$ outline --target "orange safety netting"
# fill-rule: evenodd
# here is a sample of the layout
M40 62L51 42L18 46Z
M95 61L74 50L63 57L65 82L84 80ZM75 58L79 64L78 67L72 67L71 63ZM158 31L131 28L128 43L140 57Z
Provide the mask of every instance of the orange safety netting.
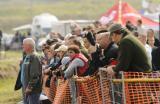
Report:
M71 79L75 81L76 89L76 95L77 103L75 104L113 104L111 103L120 104L160 104L160 73L150 73L130 72L126 72L122 73L121 79L119 76L119 79L109 77L105 71L100 71L99 75L98 76L82 77L73 77L75 78ZM70 82L69 80L63 81L65 80L62 79L58 80L59 84L57 86L53 84L54 82L55 81L51 81L50 96L53 95L52 98L53 104L71 104L71 99L72 101L70 87ZM52 88L52 85L57 87ZM54 94L51 93L52 92L54 92Z
M125 82L125 94L126 104L160 104L160 82L159 77L160 79L160 73L135 73L131 72L129 73L124 73L124 79L132 79L131 81L129 81ZM133 79L135 79L138 81L132 81Z
M76 84L77 96L76 95L77 100L77 104L102 104L101 90L100 89L99 78L95 77L79 77L74 79ZM66 82L61 81L63 82L60 82L60 84L57 88L56 94L54 99L53 104L71 104L71 96L70 92L69 81L64 81Z
M113 104L111 103L120 104L160 104L160 73L152 73L134 72L126 72L122 73L122 75L118 76L123 78L117 79L109 77L105 71L100 71L101 86L102 94L103 104ZM106 100L107 99L109 100Z
M58 86L57 87L56 94L54 99L53 104L71 104L70 92L68 83L70 82L68 80L64 81L62 80L58 80L60 81Z
M47 80L49 76L48 75L44 75L43 78L43 86L42 86L44 94L48 97L51 102L53 102L56 92L56 82L54 77L52 77L50 83L50 87L46 87L45 85Z
M52 77L51 80L50 85L49 96L48 97L51 102L53 102L56 92L56 82L55 77Z
M76 79L77 91L77 95L78 99L77 99L79 103L80 104L102 104L102 98L101 94L100 85L99 77L81 77Z

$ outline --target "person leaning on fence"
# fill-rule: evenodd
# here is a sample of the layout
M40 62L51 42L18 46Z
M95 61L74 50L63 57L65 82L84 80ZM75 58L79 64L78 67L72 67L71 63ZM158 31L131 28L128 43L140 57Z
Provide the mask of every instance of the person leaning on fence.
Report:
M119 44L119 48L118 63L115 67L115 65L110 66L105 70L109 73L108 74L114 75L120 71L133 72L150 72L151 70L151 64L148 59L146 51L142 43L135 37L129 33L126 29L121 26L121 24L112 24L109 30L111 34L113 39L112 39L115 43Z
M96 40L98 44L99 44L102 49L104 49L102 57L102 59L99 52L97 51L93 53L92 54L92 61L93 59L95 63L94 63L96 67L103 67L110 64L111 59L112 59L116 60L118 55L118 48L117 44L114 43L111 38L110 33L106 30L107 31L99 32L98 33L96 36Z
M61 60L66 54L68 47L69 46L63 45L62 45L57 49L54 51L57 52L57 57Z
M49 63L45 68L47 69L44 70L44 74L48 74L50 72L50 68L53 67L54 67L59 63L60 59L57 57L55 49L56 44L55 44L51 46L50 46L49 50L47 52L47 57L49 61Z
M81 76L83 76L88 69L88 60L84 55L80 53L80 49L75 45L71 45L70 47L69 45L68 52L68 56L69 56L71 60L67 68L64 72L64 78L70 78L74 75Z
M88 73L90 75L96 74L98 70L98 68L102 67L106 67L104 66L111 64L112 59L113 60L116 60L118 55L118 46L113 42L112 42L109 32L105 29L102 30L98 32L97 31L96 37L96 41L97 43L94 47L92 44L92 51L90 51L91 53L91 58L92 60L90 62Z
M23 50L26 54L26 55L22 63L21 62L20 70L15 87L15 90L20 90L18 89L22 88L23 98L23 100L24 104L40 104L40 100L39 99L42 88L41 78L42 74L42 70L41 70L42 68L41 63L39 57L35 52L35 41L31 38L27 38L23 40Z
M65 45L61 45L57 47L58 44L56 44L50 48L52 48L52 52L53 50L56 54L54 56L53 60L49 66L49 67L46 72L51 74L51 77L53 72L53 74L57 74L58 77L59 75L59 70L58 70L61 65L61 60L64 59L62 58L66 56L66 51L67 53L68 46ZM51 71L52 73L50 73Z
M64 74L64 79L70 80L69 81L69 83L71 95L71 100L72 98L71 104L76 104L77 100L77 94L75 93L77 93L76 89L77 91L76 86L74 80L70 79L73 78L71 77L75 75L78 76L84 76L88 69L88 60L84 55L80 53L80 51L79 47L75 45L71 45L70 47L69 45L68 51L68 55L69 57L67 59L67 63L66 62L64 63L63 60L66 60L64 59L62 60L62 64L63 63L66 64L68 64L66 69L65 67Z

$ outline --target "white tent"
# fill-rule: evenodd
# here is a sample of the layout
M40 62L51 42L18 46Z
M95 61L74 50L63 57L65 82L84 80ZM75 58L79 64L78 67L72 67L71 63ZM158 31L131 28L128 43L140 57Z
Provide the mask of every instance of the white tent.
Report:
M32 26L31 28L31 24L27 24L25 25L20 26L12 29L14 30L12 31L16 31L27 30L31 30Z
M51 27L52 25L52 23L57 22L58 22L58 18L55 16L48 13L44 13L42 14L41 14L37 16L34 17L32 23L32 25L38 25L43 28L43 27L47 28L45 27Z
M37 16L34 17L32 23L32 28L31 33L35 35L48 34L49 31L50 33L53 24L57 23L59 21L57 17L48 13L45 13L41 14Z
M73 25L74 23L80 25L78 26L85 27L87 25L93 24L92 23L96 20L63 20L58 22L53 24L52 26L52 30L50 31L54 32L58 32L64 36L69 33L71 32L71 28L70 28L72 23Z

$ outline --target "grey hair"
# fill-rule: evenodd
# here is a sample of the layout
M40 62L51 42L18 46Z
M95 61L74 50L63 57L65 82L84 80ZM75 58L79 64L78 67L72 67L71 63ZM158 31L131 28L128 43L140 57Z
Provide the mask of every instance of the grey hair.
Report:
M35 50L35 41L31 38L25 38L23 41L23 43L26 43L32 46L34 52Z

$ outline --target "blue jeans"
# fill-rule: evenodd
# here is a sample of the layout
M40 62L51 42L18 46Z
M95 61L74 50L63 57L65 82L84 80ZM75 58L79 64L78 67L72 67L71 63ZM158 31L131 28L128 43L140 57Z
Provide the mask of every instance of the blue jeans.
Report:
M24 99L24 104L40 104L40 99L39 101L40 93L35 93L37 94L31 94L27 95Z

